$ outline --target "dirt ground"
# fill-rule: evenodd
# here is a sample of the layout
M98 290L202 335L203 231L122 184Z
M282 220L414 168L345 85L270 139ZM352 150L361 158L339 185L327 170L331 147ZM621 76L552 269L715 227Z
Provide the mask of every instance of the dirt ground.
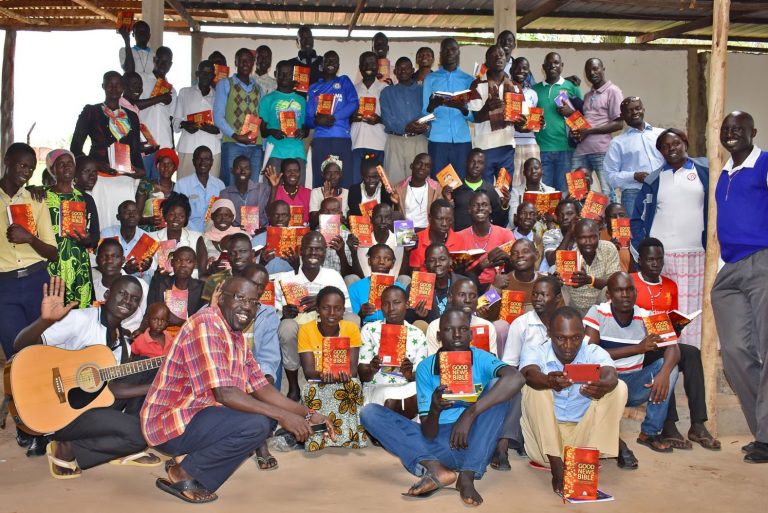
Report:
M16 444L11 431L0 431L0 513L89 512L120 511L138 513L203 511L228 513L266 511L271 513L292 512L362 511L368 513L464 511L456 491L444 491L426 500L409 500L400 496L414 480L391 455L378 448L358 450L328 449L319 454L308 455L303 452L276 453L280 468L267 472L259 471L253 461L247 460L219 491L220 500L208 505L188 505L155 488L154 480L163 474L162 467L152 469L124 468L108 465L86 471L81 479L56 481L47 472L45 457L28 459ZM636 432L625 436L640 462L640 469L631 472L618 469L614 460L603 460L600 475L600 487L617 498L614 502L594 505L565 505L550 491L549 474L529 468L525 460L511 457L512 472L489 471L477 486L485 501L480 510L491 512L511 511L544 513L574 509L607 512L638 513L691 512L746 513L766 511L765 492L768 481L768 465L743 464L740 449L749 439L743 436L724 436L722 452L710 452L700 448L668 454L657 454L634 443Z

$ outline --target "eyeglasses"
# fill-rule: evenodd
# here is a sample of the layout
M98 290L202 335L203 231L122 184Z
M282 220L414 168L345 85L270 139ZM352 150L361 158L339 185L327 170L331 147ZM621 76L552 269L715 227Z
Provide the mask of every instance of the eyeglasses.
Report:
M220 293L223 295L227 295L231 296L234 302L240 304L247 304L248 306L255 307L259 305L259 299L249 299L242 295L224 291Z

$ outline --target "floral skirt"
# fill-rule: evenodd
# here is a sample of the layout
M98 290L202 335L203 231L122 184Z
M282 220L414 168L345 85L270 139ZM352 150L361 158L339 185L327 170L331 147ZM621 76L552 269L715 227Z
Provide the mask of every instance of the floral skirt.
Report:
M339 383L327 384L312 382L305 384L302 391L303 403L308 407L327 417L333 425L337 440L333 441L322 433L312 434L305 444L305 451L312 452L329 447L336 447L359 448L367 447L368 443L364 428L360 422L359 412L363 404L363 393L360 381L356 378L346 383Z

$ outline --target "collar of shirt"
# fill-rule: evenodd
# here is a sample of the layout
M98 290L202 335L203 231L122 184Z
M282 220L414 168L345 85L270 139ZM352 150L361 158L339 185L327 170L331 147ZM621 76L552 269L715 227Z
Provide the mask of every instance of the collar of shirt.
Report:
M137 45L133 45L132 48L133 50L151 53L151 48L149 47L144 48L140 47Z
M532 229L527 235L524 235L518 231L518 227L513 230L513 235L515 235L515 238L518 239L524 238L533 241L534 239L534 234Z
M564 364L558 358L554 351L554 344L551 339L548 339L547 344L548 346L546 356L546 363L548 367L552 366L560 369L564 369ZM577 353L574 357L571 363L580 363L580 361L584 359L585 352L585 348L587 344L587 341L583 341Z
M634 132L636 133L640 133L654 129L650 123L644 122L644 127L642 131L628 125L624 132L625 133L630 133Z
M601 94L605 92L609 87L613 85L611 81L607 80L600 88L596 89L593 86L592 91L597 94Z
M694 168L694 164L692 160L689 158L684 165L679 168L673 169L666 161L662 168L662 171L666 171L671 170L675 171L678 169L684 169L689 170Z
M248 77L248 83L244 83L242 80L241 81L237 75L238 74L233 74L231 78L236 81L240 84L245 87L252 87L257 84L251 76Z
M733 159L730 157L723 167L723 171L726 171L730 174L738 171L744 168L751 168L755 166L757 160L762 152L762 151L758 146L754 145L753 149L749 155L744 161L741 165L734 167Z
M542 81L542 86L545 87L551 87L557 85L562 85L565 83L565 79L561 76L555 83L550 83L546 81L547 80Z

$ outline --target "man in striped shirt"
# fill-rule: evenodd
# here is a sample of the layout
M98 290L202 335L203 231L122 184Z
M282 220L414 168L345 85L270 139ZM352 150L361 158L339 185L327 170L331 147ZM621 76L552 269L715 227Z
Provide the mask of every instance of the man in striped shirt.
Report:
M656 334L647 334L643 319L649 312L636 306L637 291L633 281L627 273L617 271L607 281L607 296L610 301L591 307L584 319L586 335L590 338L590 343L597 344L606 349L615 362L619 378L626 383L629 393L627 406L637 406L647 402L646 414L637 443L648 447L657 452L672 452L672 446L660 436L668 410L669 398L673 392L678 375L677 365L681 356L676 343L665 347L663 358L644 368L643 361L646 353L658 350L662 339ZM618 465L623 468L637 468L637 460L621 439Z

